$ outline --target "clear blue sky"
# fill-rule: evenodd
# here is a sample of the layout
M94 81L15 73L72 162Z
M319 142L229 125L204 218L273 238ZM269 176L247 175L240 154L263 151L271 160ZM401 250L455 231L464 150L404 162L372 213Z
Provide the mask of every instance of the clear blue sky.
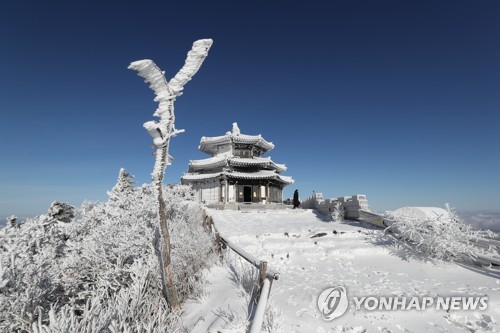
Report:
M151 140L142 126L156 109L152 91L127 66L133 60L151 58L172 77L182 65L194 39L211 38L215 40L207 60L176 103L177 127L187 131L172 141L171 152L176 161L167 171L166 182L175 184L187 169L188 160L205 158L197 149L201 136L223 135L235 120L245 134L261 134L277 146L269 155L278 163L285 163L296 182L285 191L287 197L297 188L303 198L314 190L332 196L366 193L373 208L380 211L408 205L441 205L447 201L459 209L494 210L500 209L500 3L496 1L312 1L292 3L288 1L5 1L0 12L1 71L0 80L0 216L44 213L54 199L79 205L85 199L102 201L115 182L120 166L134 174L139 183L149 182L153 162Z

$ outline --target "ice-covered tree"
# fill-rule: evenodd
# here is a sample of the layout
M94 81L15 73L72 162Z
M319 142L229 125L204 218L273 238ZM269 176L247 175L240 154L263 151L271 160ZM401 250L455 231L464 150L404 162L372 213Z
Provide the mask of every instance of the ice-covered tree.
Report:
M123 168L120 168L119 175L116 183L112 190L107 192L109 199L108 204L109 208L125 209L130 203L130 196L133 192L135 183L134 177ZM113 216L113 211L110 209L111 212Z
M67 222L65 223L71 222L72 218L74 218L75 214L75 208L71 205L67 203L62 202L54 201L49 209L47 215L51 218L56 221Z
M123 209L111 208L110 203L87 202L77 211L73 223L65 223L47 214L28 219L16 228L6 226L0 229L0 332L152 332L182 332L179 313L170 311L162 292L162 279L155 250L152 245L158 213L152 184L147 184L135 189L129 196L128 206ZM181 301L200 294L205 268L217 260L210 237L204 230L200 222L203 213L202 206L191 200L191 190L188 186L163 187L163 194L171 221L172 245L172 254L177 260L173 262L176 286Z
M134 177L123 168L120 168L119 175L116 183L112 190L107 192L108 195L112 201L118 199L123 193L128 194L126 193L131 193L134 189L135 182Z
M11 216L6 217L7 225L10 227L17 227L17 216L13 215L9 215Z
M480 250L476 245L476 240L480 238L481 232L473 229L470 225L465 224L450 206L446 204L442 214L435 213L424 216L417 215L410 209L386 213L388 220L395 222L385 230L386 234L390 232L397 238L396 242L403 241L410 245L411 248L417 252L432 258L451 261L462 260L470 261L475 259L478 254L482 254L491 255L490 249L484 249ZM495 251L493 255L497 255Z
M160 104L153 115L160 118L159 122L150 120L143 125L152 138L156 151L156 158L152 177L158 204L160 230L161 238L161 256L163 284L164 294L170 306L175 309L180 308L177 292L174 285L170 254L171 249L166 206L162 193L162 183L166 167L172 159L169 154L170 138L184 131L176 130L175 125L174 102L176 97L181 95L184 85L194 76L201 66L213 42L210 38L194 41L192 48L188 53L184 66L180 70L169 82L166 78L164 73L153 61L148 59L132 62L128 68L137 71L139 76L144 78L156 95L155 100Z

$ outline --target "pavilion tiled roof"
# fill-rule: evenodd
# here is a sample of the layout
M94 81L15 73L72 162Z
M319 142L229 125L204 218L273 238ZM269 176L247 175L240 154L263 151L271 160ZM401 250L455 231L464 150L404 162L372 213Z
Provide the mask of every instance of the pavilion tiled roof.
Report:
M219 157L213 157L205 159L199 160L192 160L189 162L189 166L195 169L207 169L219 167L228 165L227 164L227 158L223 156Z
M191 170L209 169L221 167L231 165L229 166L244 167L259 167L263 168L265 167L270 168L279 172L283 172L288 168L283 164L278 164L272 161L270 157L266 158L256 157L252 158L230 157L222 157L215 157L199 160L191 160L189 164Z
M233 166L246 166L265 167L269 167L276 170L280 172L286 171L287 167L283 164L278 164L274 162L269 158L263 158L259 157L257 158L234 158L228 159L229 164Z
M274 144L265 140L261 135L248 135L233 131L234 132L227 132L224 136L208 137L202 137L200 141L199 150L203 152L210 153L214 153L215 147L219 145L232 143L249 144L257 146L261 148L267 152L274 148Z
M256 179L254 180L263 179L272 179L280 181L286 184L290 184L295 181L290 177L280 175L274 171L268 170L261 170L256 172L243 172L229 171L225 171L214 173L188 173L180 178L184 181L194 181L205 180L214 178L218 178L222 176L225 176L229 178L240 179Z

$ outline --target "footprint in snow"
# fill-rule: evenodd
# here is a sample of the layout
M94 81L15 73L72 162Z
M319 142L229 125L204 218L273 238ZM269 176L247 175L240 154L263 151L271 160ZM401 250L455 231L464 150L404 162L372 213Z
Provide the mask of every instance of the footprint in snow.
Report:
M296 316L300 317L301 316L307 311L307 308L303 308L301 309L296 312Z

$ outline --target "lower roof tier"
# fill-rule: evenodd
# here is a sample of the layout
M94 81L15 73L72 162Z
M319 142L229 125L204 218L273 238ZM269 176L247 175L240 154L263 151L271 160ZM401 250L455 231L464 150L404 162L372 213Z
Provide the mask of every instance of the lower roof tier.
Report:
M189 164L190 171L203 170L211 169L220 167L225 166L248 167L252 167L267 168L275 170L279 172L286 171L287 167L283 164L278 164L274 162L269 158L265 158L257 157L250 158L234 157L218 156L202 160L191 160Z
M279 175L275 171L265 170L261 170L256 172L245 172L227 171L223 171L215 173L188 173L181 177L182 183L188 183L205 180L214 179L218 179L224 176L230 179L238 179L261 180L266 180L266 179L279 181L287 185L295 182L291 177Z

